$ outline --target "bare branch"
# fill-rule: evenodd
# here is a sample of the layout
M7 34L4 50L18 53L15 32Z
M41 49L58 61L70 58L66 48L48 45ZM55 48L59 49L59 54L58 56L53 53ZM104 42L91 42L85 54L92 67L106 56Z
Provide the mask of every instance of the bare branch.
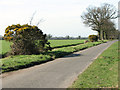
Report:
M36 25L37 26L42 22L46 21L42 18L43 19L40 19Z
M30 20L30 24L31 26L35 13L36 15L36 11L35 11L32 16Z

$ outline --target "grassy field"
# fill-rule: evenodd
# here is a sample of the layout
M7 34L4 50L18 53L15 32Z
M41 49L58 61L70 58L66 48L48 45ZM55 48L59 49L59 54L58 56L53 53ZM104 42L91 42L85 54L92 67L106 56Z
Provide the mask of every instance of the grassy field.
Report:
M11 43L7 41L3 40L0 40L0 50L2 50L0 53L1 54L3 55L4 54L8 52L9 50L10 52L10 45Z
M2 67L1 65L2 69L2 72L6 72L16 70L23 68L29 67L35 65L40 64L44 62L51 61L49 60L54 60L56 58L62 57L69 54L77 51L82 50L86 48L88 48L102 43L104 42L90 42L88 43L79 45L66 47L58 48L52 51L50 51L46 53L38 55L23 55L11 56L1 59L0 60L1 62L2 60Z
M115 43L101 54L88 68L84 71L72 85L72 86L69 87L71 88L105 88L103 87L110 88L117 88L118 86L118 42Z
M72 46L77 45L83 43L84 43L85 40L49 40L50 44L51 42L51 47L54 48L58 48ZM0 40L0 45L2 45L2 46L0 46L1 47L2 47L2 52L0 52L0 54L4 55L5 54L9 51L10 51L10 44L12 44L8 41L2 40ZM1 44L1 43L2 43L3 44Z
M77 45L83 43L84 43L85 40L49 40L50 44L51 42L51 47L53 48L57 48L64 47Z

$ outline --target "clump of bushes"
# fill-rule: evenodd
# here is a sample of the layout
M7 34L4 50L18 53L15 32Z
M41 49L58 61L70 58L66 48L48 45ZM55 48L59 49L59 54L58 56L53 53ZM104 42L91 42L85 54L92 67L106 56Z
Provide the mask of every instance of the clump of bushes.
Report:
M47 40L46 38L46 34L43 34L42 30L41 30L36 26L32 26L27 24L23 25L18 24L16 25L12 25L7 27L5 31L4 38L4 39L13 43L11 46L11 50L10 54L13 55L26 55L35 54L39 54L39 53L47 51L51 49L50 44Z
M92 42L98 41L98 36L96 35L89 35L89 40Z

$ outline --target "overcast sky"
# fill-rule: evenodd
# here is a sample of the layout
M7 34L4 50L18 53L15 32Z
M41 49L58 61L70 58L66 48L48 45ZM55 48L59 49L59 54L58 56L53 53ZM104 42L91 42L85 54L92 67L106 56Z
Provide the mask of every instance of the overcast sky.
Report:
M91 30L91 28L87 27L82 23L82 19L80 18L81 14L85 11L88 6L99 6L103 3L108 3L114 5L116 8L117 10L118 6L118 1L120 0L0 0L0 35L4 35L5 28L9 25L16 24L25 24L30 22L30 19L33 13L36 11L32 24L35 25L38 23L41 18L44 21L39 24L39 28L45 33L47 34L51 34L54 36L64 36L68 35L76 37L79 35L83 37L86 37L91 34L97 34L96 32Z

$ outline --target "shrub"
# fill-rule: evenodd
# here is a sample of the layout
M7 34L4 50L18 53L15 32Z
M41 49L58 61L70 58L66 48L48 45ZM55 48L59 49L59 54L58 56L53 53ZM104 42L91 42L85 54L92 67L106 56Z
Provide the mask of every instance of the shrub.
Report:
M27 55L34 54L38 54L42 52L44 52L51 49L50 45L48 44L51 44L47 41L46 36L46 34L42 34L44 33L36 26L32 26L27 24L23 25L18 24L16 25L12 25L7 27L5 31L4 38L4 39L9 41L14 43L11 45L11 49L12 49L10 53L10 54L15 55Z
M98 41L98 36L96 35L89 35L89 40L92 42Z

